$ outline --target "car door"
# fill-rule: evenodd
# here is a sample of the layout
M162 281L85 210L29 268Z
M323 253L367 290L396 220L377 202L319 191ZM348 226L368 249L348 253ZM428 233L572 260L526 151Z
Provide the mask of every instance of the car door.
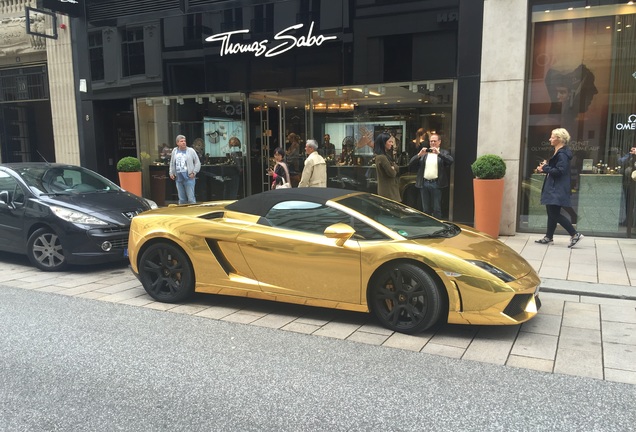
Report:
M283 203L284 207L274 207L266 217L273 226L257 225L249 226L242 230L237 238L240 249L264 292L341 302L361 304L361 257L359 242L351 238L341 246L336 245L336 240L328 238L323 234L325 228L335 223L348 221L350 217L342 212L322 205L296 201Z
M13 252L22 252L25 247L25 241L23 232L25 223L24 216L24 211L25 195L23 189L15 178L9 172L0 170L0 200L3 204L0 204L0 249Z

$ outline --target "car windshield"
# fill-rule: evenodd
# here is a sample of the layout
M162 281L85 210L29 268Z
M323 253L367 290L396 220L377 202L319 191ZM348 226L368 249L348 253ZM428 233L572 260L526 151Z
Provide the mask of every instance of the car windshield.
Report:
M438 237L451 237L458 234L460 230L456 225L445 223L435 219L417 210L402 204L371 194L349 196L338 201L338 203L354 210L370 218L392 230L398 234L408 239Z
M48 194L62 194L91 193L115 191L120 191L119 187L107 179L92 171L81 167L69 166L42 166L38 167L25 167L18 170L19 174L28 186L41 193Z

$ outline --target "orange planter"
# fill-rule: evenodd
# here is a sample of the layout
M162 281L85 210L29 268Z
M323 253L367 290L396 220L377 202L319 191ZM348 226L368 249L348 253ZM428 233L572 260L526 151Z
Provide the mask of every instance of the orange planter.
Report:
M490 235L498 239L504 190L504 179L474 179L473 183L474 189L474 214L475 228Z
M138 196L142 196L142 172L119 172L119 179L121 188Z

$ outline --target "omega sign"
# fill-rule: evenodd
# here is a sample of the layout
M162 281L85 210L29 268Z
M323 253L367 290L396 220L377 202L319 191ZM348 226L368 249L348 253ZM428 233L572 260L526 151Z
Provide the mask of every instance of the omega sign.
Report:
M273 47L268 47L269 40L265 39L248 43L231 42L232 35L249 33L248 29L234 31L213 35L206 38L206 42L222 41L220 56L226 55L251 52L257 57L263 55L266 57L273 57L297 47L306 47L319 46L329 40L337 39L337 36L313 35L314 22L311 22L307 34L300 36L295 36L289 33L302 28L305 24L297 24L284 29L277 33L274 37L274 41L282 41Z
M631 114L628 118L628 119L627 123L617 123L615 126L617 130L629 130L636 131L636 114Z

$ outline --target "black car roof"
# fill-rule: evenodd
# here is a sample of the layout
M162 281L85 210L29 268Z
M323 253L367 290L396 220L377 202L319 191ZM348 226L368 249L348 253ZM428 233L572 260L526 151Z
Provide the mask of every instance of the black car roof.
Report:
M321 204L325 204L327 201L353 194L365 193L348 190L332 188L316 187L318 188L302 188L280 189L268 191L252 195L239 200L226 206L226 209L239 212L261 216L265 216L272 207L281 202L293 200L301 200Z
M69 164L59 163L37 162L15 162L11 163L4 163L0 164L0 166L9 168L13 169L26 168L30 168L53 167L80 167L75 165Z

